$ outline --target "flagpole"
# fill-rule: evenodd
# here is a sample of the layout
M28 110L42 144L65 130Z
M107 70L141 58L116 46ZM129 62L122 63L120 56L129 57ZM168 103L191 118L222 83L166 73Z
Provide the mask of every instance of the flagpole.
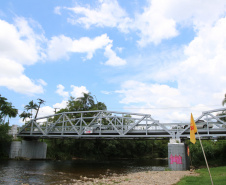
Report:
M210 177L212 185L213 185L213 181L212 178L208 164L205 153L203 147L200 137L199 132L198 134L198 129L197 132L199 139L202 150L204 157L207 167Z

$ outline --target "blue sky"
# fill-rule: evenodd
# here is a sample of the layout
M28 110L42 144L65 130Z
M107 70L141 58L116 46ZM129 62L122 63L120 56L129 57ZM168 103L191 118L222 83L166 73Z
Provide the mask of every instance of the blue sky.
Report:
M226 2L222 0L215 1L209 0L205 1L189 0L145 0L141 1L135 0L128 1L118 0L99 0L95 1L71 0L66 1L58 0L41 1L37 0L1 0L0 5L0 94L8 99L21 113L28 102L32 100L37 101L38 97L46 101L41 109L39 116L53 114L54 108L64 108L69 96L79 97L84 92L89 92L96 97L98 101L104 102L107 106L108 110L145 113L151 114L153 118L165 122L184 122L189 121L191 111L197 117L204 111L222 107L221 103L226 91L226 77L225 73L226 65ZM22 121L18 117L11 120L12 124L22 125Z

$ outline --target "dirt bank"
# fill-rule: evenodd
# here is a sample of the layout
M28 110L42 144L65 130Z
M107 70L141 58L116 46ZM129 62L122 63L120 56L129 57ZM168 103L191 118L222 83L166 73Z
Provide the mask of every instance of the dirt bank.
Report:
M133 173L126 175L119 176L105 177L92 179L84 177L81 177L81 180L80 180L73 184L84 184L88 185L99 184L112 184L131 185L171 185L177 183L182 177L187 176L197 176L197 173L192 172L188 171L149 171L145 172L139 172Z

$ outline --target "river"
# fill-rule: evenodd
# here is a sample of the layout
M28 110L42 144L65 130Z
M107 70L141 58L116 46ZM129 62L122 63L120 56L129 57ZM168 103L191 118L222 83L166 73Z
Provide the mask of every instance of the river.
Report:
M34 184L70 184L74 182L82 176L85 176L89 178L100 178L104 175L109 176L117 174L124 174L133 172L144 171L161 171L165 169L168 164L168 160L154 160L148 159L132 160L120 159L122 160L100 161L81 160L63 161L39 160L22 161L10 160L4 161L0 161L0 184L14 185L29 184L29 185Z

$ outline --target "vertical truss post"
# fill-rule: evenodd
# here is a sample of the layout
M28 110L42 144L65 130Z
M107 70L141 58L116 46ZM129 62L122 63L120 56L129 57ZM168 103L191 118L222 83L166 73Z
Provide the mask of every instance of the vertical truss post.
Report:
M47 126L49 121L49 117L48 116L45 128L45 132L47 133L47 129L48 127Z
M61 135L63 135L64 130L65 118L65 114L63 114L63 119L62 126Z
M122 120L121 127L122 125L121 133L123 133L124 123L124 114L122 114Z
M30 135L32 135L33 131L33 121L35 120L32 120L31 125L30 131Z
M83 113L81 113L80 122L80 134L82 134L83 130L82 132L82 127L83 117Z

